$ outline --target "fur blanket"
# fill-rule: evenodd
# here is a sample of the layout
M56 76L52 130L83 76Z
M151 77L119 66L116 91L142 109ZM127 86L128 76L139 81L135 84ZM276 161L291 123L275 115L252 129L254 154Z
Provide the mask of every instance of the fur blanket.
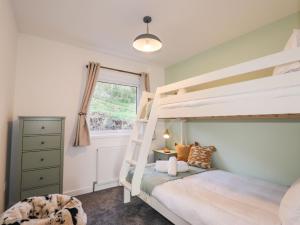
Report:
M55 194L39 197L33 197L25 199L19 202L13 206L3 213L0 217L0 225L86 225L87 221L87 218L81 203L77 198L63 195Z

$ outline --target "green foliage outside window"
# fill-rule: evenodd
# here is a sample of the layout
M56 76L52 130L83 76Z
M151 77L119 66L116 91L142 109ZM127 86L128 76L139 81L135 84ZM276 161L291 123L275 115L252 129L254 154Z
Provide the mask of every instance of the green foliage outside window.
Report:
M123 85L110 83L97 82L93 96L90 104L89 113L89 117L90 127L91 131L110 130L119 130L130 129L132 128L132 124L136 116L137 92L137 87Z

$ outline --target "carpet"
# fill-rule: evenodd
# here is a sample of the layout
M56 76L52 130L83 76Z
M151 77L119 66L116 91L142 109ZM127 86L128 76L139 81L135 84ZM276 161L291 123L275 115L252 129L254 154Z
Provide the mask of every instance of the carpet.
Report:
M133 197L130 203L124 204L123 201L123 187L116 187L96 192L78 196L76 196L82 203L88 219L88 225L172 225L172 223L166 219L152 208L137 197Z

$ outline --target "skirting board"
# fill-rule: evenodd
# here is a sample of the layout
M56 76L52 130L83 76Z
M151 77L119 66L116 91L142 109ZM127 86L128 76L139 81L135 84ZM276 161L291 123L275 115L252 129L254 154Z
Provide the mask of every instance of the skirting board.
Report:
M83 188L67 191L62 192L66 195L73 196L75 196L85 194L90 193L94 190L93 189L92 185L90 186L88 186Z
M176 225L192 225L186 221L172 212L162 204L156 199L153 197L141 191L139 195L137 196L141 199L146 203L170 221ZM199 225L201 225L200 223Z
M110 188L119 186L119 179L115 179L110 181L98 183L95 184L94 191L98 191Z
M115 187L120 185L118 179L116 179L106 182L96 183L95 186L95 191L105 190L104 189ZM92 193L93 191L93 185L82 188L68 191L65 191L64 194L66 195L73 196L84 195L82 194Z

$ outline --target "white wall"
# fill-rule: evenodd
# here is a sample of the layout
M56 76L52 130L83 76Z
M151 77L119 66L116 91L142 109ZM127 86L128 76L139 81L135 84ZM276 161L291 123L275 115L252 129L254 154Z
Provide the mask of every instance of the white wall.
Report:
M3 210L4 206L5 177L6 169L6 156L8 140L8 123L12 120L13 104L13 94L15 71L16 48L17 46L17 30L14 17L9 0L0 0L0 215Z
M164 69L159 67L148 65L130 60L95 52L61 43L23 34L19 36L18 44L17 65L14 114L15 119L18 115L29 116L66 116L64 175L64 192L70 194L76 194L88 192L92 190L92 183L96 178L96 148L99 148L100 159L99 180L102 183L114 183L118 177L119 170L124 150L128 140L128 136L118 137L109 137L94 139L91 146L84 148L73 148L74 133L75 125L84 87L86 74L85 65L91 60L99 62L103 65L138 72L149 72L150 76L151 89L154 91L156 87L164 84Z

